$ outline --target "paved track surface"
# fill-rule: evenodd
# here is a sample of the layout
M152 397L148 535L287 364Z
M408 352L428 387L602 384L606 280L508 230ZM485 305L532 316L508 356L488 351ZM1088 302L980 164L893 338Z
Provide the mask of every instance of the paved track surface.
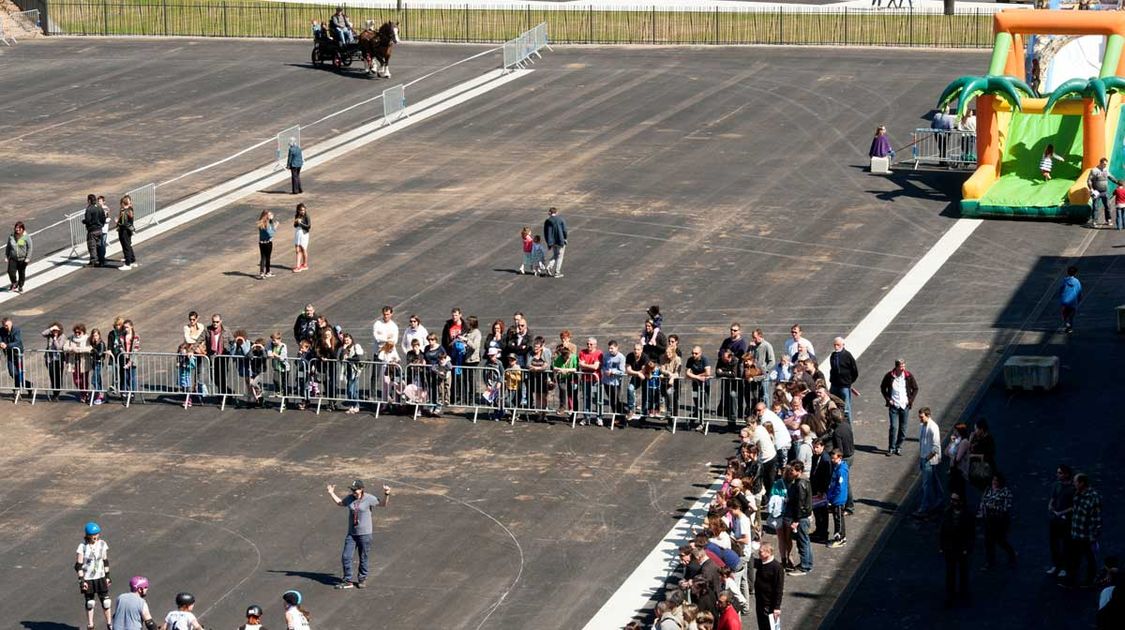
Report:
M221 311L229 325L259 333L288 328L308 300L363 340L380 304L395 304L401 323L414 310L434 329L455 303L485 322L527 312L533 333L628 338L638 333L646 305L662 304L668 330L713 352L731 320L762 328L778 348L790 324L800 321L823 354L834 335L848 331L953 222L947 195L959 186L957 176L904 173L881 179L862 172L871 131L882 122L905 138L949 77L934 71L935 61L980 66L982 54L762 48L563 48L545 57L533 74L304 176L313 222L310 272L292 275L284 231L277 247L278 278L257 282L254 219L263 207L287 216L295 200L266 190L177 232L141 244L137 271L84 270L8 304L30 340L53 319L106 327L117 313L134 318L147 350L171 350L187 310ZM102 520L119 578L142 571L154 580L153 607L163 613L176 590L194 590L208 625L229 626L250 601L264 602L271 625L279 619L278 593L302 588L321 628L361 627L375 617L386 627L574 628L583 625L713 477L710 466L731 451L731 436L533 426L327 414L231 411L152 404L130 408L24 404L7 409L0 524L9 535L0 551L11 614L27 628L65 628L78 621L81 604L67 568L83 521ZM789 581L785 612L790 627L809 627L823 619L911 487L914 460L882 457L886 427L877 382L896 356L906 357L922 383L922 401L946 419L956 416L1057 273L1064 257L1080 251L1086 231L1062 224L998 222L984 224L862 358L857 407L856 514L849 522L850 545L842 550L817 549L814 575ZM248 68L291 117L309 121L372 93L366 82L300 67L308 48L291 42L46 40L21 47L20 77L101 58L84 76L95 86L128 85L226 60L227 71L169 87L162 98L206 119L188 133L170 114L148 117L147 151L179 155L154 170L173 172L199 165L198 132L211 129L223 154L253 138L252 89L229 89L233 114L215 117L209 94ZM332 592L344 517L325 498L322 485L355 476L400 488L391 507L377 516L375 573L366 592ZM81 114L95 119L67 137L45 134L31 150L18 151L25 177L53 184L62 178L34 156L55 151L71 184L46 189L46 202L64 204L104 167L100 180L149 181L145 160L73 167L66 147L104 145L116 156L131 150L101 128L119 106L103 98ZM547 204L561 207L573 231L563 280L517 276L519 227L541 225ZM480 47L400 48L395 77L418 76ZM54 99L6 73L0 85L25 84L18 109L4 109L0 129L63 122L66 113L33 120L17 113L51 108ZM180 46L174 71L163 65L169 46ZM4 178L1 199L20 188Z

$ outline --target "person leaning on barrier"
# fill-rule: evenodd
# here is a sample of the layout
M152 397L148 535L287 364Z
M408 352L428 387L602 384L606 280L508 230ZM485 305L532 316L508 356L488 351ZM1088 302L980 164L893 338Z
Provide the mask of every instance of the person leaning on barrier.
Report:
M24 348L20 329L14 326L13 320L6 316L0 324L0 350L4 353L9 376L13 379L13 388L19 389L25 386L24 379L23 354Z
M26 269L31 259L32 253L32 238L27 234L24 222L15 222L12 233L8 238L5 249L5 257L10 284L9 291L22 293L26 278Z

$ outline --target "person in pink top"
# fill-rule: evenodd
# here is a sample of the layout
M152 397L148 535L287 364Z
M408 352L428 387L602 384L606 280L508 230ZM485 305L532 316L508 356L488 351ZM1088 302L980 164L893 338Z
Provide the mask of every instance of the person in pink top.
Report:
M532 253L534 244L531 232L530 227L526 226L521 229L521 240L523 255L523 260L517 272L522 275L526 273L525 268L529 268L534 270L533 255Z

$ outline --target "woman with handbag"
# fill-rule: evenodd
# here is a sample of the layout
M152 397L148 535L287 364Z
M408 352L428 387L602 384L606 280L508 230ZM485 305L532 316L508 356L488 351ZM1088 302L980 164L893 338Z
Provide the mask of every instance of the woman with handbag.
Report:
M119 268L123 270L130 270L138 265L136 261L134 250L132 246L132 239L135 232L135 213L132 200L130 195L125 195L120 200L120 208L116 223L116 228L124 259L124 265Z
M989 430L987 419L981 418L976 421L975 430L970 439L969 458L969 482L978 490L984 490L991 482L992 478L996 471L995 456L996 448L994 439Z

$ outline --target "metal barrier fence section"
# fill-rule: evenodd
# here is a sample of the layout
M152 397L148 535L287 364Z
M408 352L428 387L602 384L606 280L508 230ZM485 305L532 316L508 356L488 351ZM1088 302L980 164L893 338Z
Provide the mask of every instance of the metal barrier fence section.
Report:
M406 101L404 85L399 85L389 88L382 92L382 102L385 122L389 124L397 120L405 115Z
M294 142L299 147L301 144L301 129L300 125L295 125L284 130L277 134L276 143L276 163L279 170L286 167L290 142Z
M915 168L922 164L964 168L975 167L977 162L976 147L976 132L957 130L937 130L926 128L914 129L912 147L912 160Z
M30 393L32 404L41 399L54 400L72 399L92 406L112 399L124 405L162 401L186 408L201 404L255 408L334 410L379 415L388 412L409 416L454 414L470 418L474 423L483 418L514 424L518 421L560 421L572 425L599 425L613 430L633 422L665 426L674 434L683 423L706 434L715 423L736 427L753 414L757 402L768 402L769 381L714 376L700 382L679 374L625 375L610 384L606 375L570 370L490 366L407 364L361 360L281 358L271 356L263 346L254 345L244 353L205 356L189 352L169 353L134 352L94 357L89 351L45 350L12 351L4 356L6 367L0 375L0 392L11 393L15 402Z
M987 48L992 46L992 11L975 9L948 15L933 10L874 10L846 7L756 6L706 7L669 7L557 6L475 6L455 3L414 7L405 1L394 6L353 8L353 20L398 21L402 38L417 41L469 42L506 42L541 23L549 24L552 41L559 43L638 44L786 44L809 45L913 46L961 48ZM308 26L313 20L326 21L332 10L324 5L277 3L255 0L204 3L179 0L37 0L45 10L50 33L82 35L150 35L308 38Z
M22 365L23 388L30 392L32 405L40 398L56 401L65 395L83 403L93 405L100 399L104 401L108 388L116 383L112 359L106 356L96 356L89 351L39 350L24 350Z
M156 185L151 183L144 186L137 188L126 193L132 200L134 211L134 225L138 227L146 227L158 224L156 197ZM147 219L146 223L141 222Z
M0 351L5 364L4 369L0 371L0 393L11 392L14 402L18 402L24 390L24 378L23 355L18 348L9 348Z
M40 14L38 9L17 12L10 14L0 13L0 41L9 46L18 42L17 37L29 36L40 32L39 18Z
M504 43L502 48L503 54L503 69L510 69L516 67L522 68L525 64L530 62L533 55L540 59L539 50L546 46L546 23L542 23L531 29L522 33L517 37Z

